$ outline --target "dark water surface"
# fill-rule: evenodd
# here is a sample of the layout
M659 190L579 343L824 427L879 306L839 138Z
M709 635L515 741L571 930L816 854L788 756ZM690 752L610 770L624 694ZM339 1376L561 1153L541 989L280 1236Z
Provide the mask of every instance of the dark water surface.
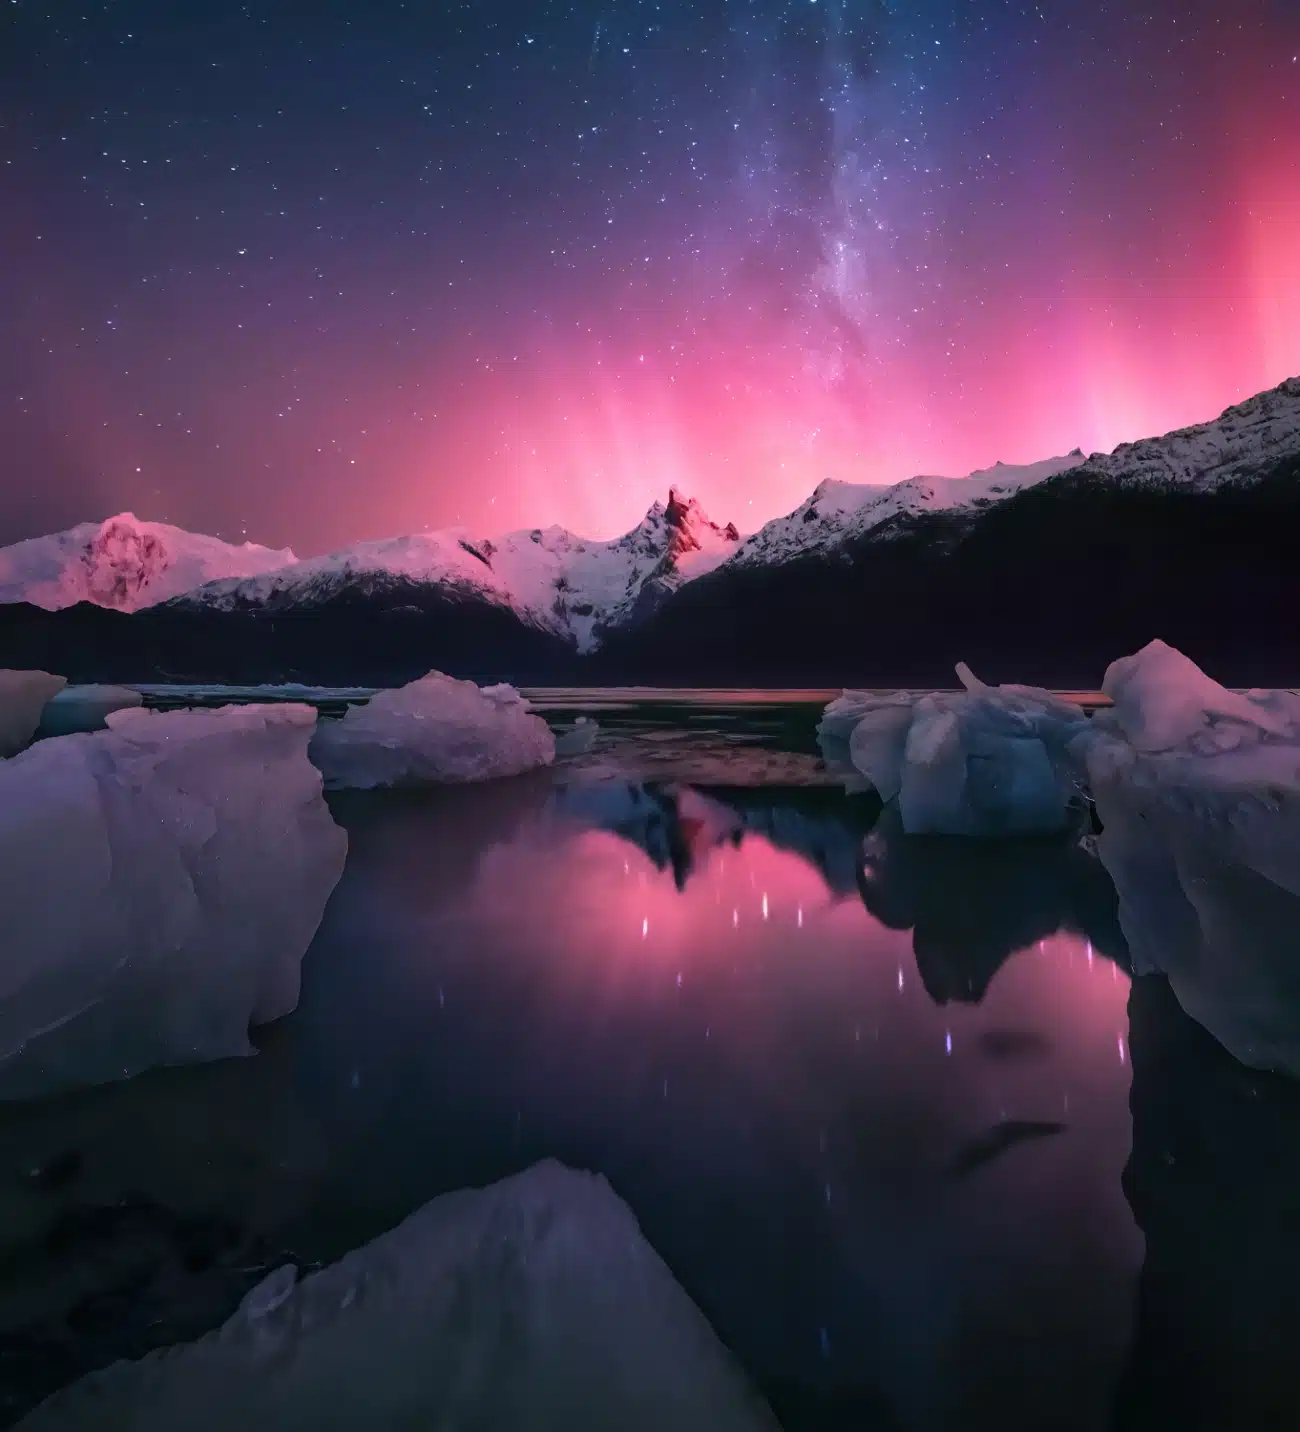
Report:
M333 1261L448 1189L488 1183L548 1156L603 1173L791 1432L815 1429L1286 1427L1299 1426L1300 1103L1295 1086L1242 1070L1179 1010L1160 979L1129 980L1108 878L1078 838L988 846L905 838L872 798L845 795L819 766L812 737L819 703L682 699L603 705L597 749L538 776L468 790L341 796L331 802L351 841L347 870L305 964L300 1010L258 1036L258 1058L166 1072L74 1096L0 1109L0 1385L7 1420L86 1368L200 1334L221 1321L271 1265ZM563 725L584 703L558 693L546 714Z

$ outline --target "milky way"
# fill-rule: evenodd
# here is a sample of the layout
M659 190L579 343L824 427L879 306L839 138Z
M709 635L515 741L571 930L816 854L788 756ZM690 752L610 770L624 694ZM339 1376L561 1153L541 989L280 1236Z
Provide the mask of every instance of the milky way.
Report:
M731 3L277 3L8 3L0 16L0 542L119 510L310 553L370 535L462 523L480 532L559 522L597 537L625 529L675 482L745 529L792 508L826 475L878 481L1097 448L1201 418L1300 369L1300 10L1286 2L986 4L981 0L735 0Z

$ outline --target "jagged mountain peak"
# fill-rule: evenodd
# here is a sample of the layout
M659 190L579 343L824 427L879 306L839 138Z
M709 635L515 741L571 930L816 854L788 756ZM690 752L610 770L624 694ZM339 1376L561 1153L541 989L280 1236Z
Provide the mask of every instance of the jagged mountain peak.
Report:
M937 515L936 532L959 533L989 509L1031 486L1071 474L1070 483L1173 486L1205 491L1272 472L1300 455L1300 376L1238 404L1212 421L1087 457L1079 450L1024 467L1001 462L960 479L921 475L890 486L825 479L796 510L743 540L734 524L719 525L674 482L631 531L609 542L583 539L558 526L526 529L485 540L458 528L365 542L305 561L249 543L238 546L124 513L0 550L0 602L28 602L54 610L83 601L130 611L178 597L187 607L259 611L320 609L341 597L409 611L433 589L462 603L507 609L526 625L591 652L610 631L648 619L679 588L725 564L730 568L775 567L797 557L850 559L859 539L889 543Z

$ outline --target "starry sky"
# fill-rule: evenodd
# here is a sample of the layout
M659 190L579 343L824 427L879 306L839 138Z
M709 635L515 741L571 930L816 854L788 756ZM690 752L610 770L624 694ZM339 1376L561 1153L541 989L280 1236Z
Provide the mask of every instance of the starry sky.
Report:
M823 477L882 482L1113 444L1202 418L1300 369L1300 0L526 0L0 0L0 543L120 511L309 554L360 539L461 523L480 533L559 522L591 537L622 532L675 483L745 531L796 506Z

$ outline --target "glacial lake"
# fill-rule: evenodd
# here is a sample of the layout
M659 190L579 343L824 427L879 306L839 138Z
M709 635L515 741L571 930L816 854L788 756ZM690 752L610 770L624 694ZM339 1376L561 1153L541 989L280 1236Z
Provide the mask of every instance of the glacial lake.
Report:
M819 760L813 731L828 693L536 692L537 708L560 728L584 714L601 723L595 748L538 775L472 788L330 797L351 841L346 871L306 960L299 1010L255 1035L258 1057L146 1075L126 1083L0 1110L0 1426L86 1370L206 1333L271 1269L290 1259L308 1269L340 1258L446 1190L485 1185L549 1157L603 1174L789 1432L1300 1426L1300 1090L1240 1067L1181 1012L1161 978L1130 979L1111 884L1081 835L992 845L906 838L872 795L846 792Z

